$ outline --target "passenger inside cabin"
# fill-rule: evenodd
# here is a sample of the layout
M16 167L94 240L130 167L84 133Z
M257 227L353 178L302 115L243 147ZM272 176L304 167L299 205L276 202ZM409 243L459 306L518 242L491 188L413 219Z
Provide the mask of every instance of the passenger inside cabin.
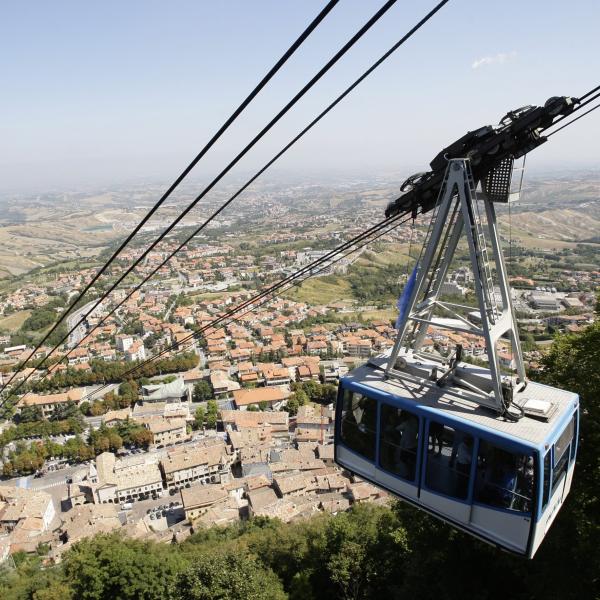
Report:
M358 394L347 393L344 398L344 409L342 417L341 430L341 436L348 447L363 456L373 461L375 457L376 422L377 408L377 403L371 399Z
M530 512L534 478L534 464L533 457L509 452L482 440L480 446L477 464L477 478L475 488L475 501L484 504L497 508L522 512Z
M532 456L522 456L521 465L518 469L517 478L517 490L519 494L518 502L515 508L524 512L531 512L531 499L533 495L534 475L534 460Z
M457 447L456 458L457 481L456 482L456 496L461 498L466 497L468 490L469 478L472 460L472 451L473 445L472 438L459 432L455 432L455 439L460 437L460 441ZM452 466L452 458L450 461L450 466Z
M453 467L458 453L459 446L464 440L464 433L458 430L455 433L453 441L451 454L450 459L450 467Z
M405 479L414 481L416 473L416 464L419 428L419 420L417 416L409 412L384 403L381 407L380 463L383 468Z
M443 443L444 426L442 424L432 421L429 426L429 441L432 446L430 450L435 454L436 444L437 442L438 448L437 455L441 455L442 451Z
M432 445L426 465L426 485L430 490L463 500L467 498L468 494L473 447L473 438L469 434L434 421L429 421L429 440Z

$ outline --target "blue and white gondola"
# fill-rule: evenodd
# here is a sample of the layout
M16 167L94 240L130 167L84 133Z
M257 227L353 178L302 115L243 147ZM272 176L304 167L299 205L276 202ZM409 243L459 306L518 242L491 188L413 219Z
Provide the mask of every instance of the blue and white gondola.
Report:
M458 398L445 388L425 388L413 382L386 378L382 369L372 364L367 364L352 371L341 379L336 407L335 442L335 460L340 466L462 530L494 545L530 558L535 554L570 490L577 450L579 403L576 394L532 382L523 390L514 393L515 404L527 400L529 405L552 402L555 410L547 422L526 416L517 422L511 422L472 402Z

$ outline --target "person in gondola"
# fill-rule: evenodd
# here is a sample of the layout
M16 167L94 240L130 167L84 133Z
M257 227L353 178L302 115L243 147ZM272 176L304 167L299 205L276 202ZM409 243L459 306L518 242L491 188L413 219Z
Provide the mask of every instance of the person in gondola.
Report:
M440 456L442 452L443 440L444 426L440 423L434 422L436 421L431 421L429 425L429 441L432 447L431 450L435 454L436 442L439 448L437 455Z
M457 496L463 498L467 496L468 485L472 459L472 439L468 436L463 436L462 440L458 446L456 456L457 486Z
M402 422L396 428L401 436L399 444L400 451L399 455L399 459L404 469L406 478L414 479L416 462L416 457L418 441L419 421L415 415L408 413L404 413Z

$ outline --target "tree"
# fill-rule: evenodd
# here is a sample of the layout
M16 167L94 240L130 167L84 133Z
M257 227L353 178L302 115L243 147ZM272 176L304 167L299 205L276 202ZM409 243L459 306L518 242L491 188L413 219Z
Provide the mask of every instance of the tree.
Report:
M24 406L16 418L16 422L21 423L41 421L43 418L43 414L41 408L38 406Z
M211 429L215 429L217 425L218 417L218 406L216 400L209 400L207 404L207 409L205 422L206 428Z
M287 412L292 416L296 415L298 411L299 407L309 403L309 398L307 394L303 390L301 387L297 387L295 392L291 394L291 395L287 402L286 407Z
M288 400L285 408L288 413L292 416L294 416L298 413L299 404L295 394L292 394Z
M116 533L112 535L100 535L78 542L66 555L64 561L64 572L74 592L74 597L81 600L112 600L116 598L127 600L141 599L148 600L162 600L168 597L178 574L186 565L180 555L167 546L124 538Z
M233 550L220 554L205 553L195 558L192 565L178 576L171 596L180 600L284 600L286 596L280 581L272 570L264 567L251 555L243 555L238 551Z
M82 416L81 412L78 407L75 403L67 403L63 404L59 404L55 409L52 414L50 418L51 421L60 421L70 419L74 419L82 421Z
M123 445L123 441L116 431L111 431L108 436L109 446L111 451L114 452L121 448Z
M57 315L54 310L42 308L34 310L28 318L23 323L21 330L24 331L37 331L47 327L53 323Z
M203 406L199 406L196 410L195 412L194 429L202 429L204 426L205 416L205 412L206 412Z
M119 394L123 399L124 407L134 404L138 400L139 396L139 392L137 383L133 380L129 380L122 383L119 387Z
M32 600L71 600L73 597L73 591L68 584L60 581L56 581L51 583L48 587L41 588L34 592L32 596Z
M260 410L258 406L255 404L251 404L247 407L247 411L252 412L257 412Z
M148 448L152 444L153 440L153 435L149 430L144 427L137 429L130 434L130 439L132 444L138 447Z
M95 400L92 404L90 408L89 413L91 416L99 416L104 414L108 411L104 403L100 400Z
M206 381L202 380L194 384L193 391L193 402L203 402L209 400L213 397L213 391L211 385Z

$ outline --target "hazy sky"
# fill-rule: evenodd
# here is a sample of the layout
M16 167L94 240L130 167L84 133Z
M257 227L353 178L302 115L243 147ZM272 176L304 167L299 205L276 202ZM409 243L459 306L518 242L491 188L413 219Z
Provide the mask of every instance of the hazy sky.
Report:
M68 189L84 183L117 183L130 178L174 178L317 13L325 1L301 0L178 0L14 1L3 2L0 18L0 190ZM470 129L498 121L509 108L542 103L551 95L580 95L600 82L600 2L596 0L453 0L281 161L279 168L295 172L335 169L364 173L387 170L422 169L440 149ZM384 0L342 0L198 168L198 175L210 174L229 160L356 30ZM237 174L261 165L433 6L436 0L401 0L238 168ZM600 110L563 132L532 154L529 163L533 168L600 166Z

